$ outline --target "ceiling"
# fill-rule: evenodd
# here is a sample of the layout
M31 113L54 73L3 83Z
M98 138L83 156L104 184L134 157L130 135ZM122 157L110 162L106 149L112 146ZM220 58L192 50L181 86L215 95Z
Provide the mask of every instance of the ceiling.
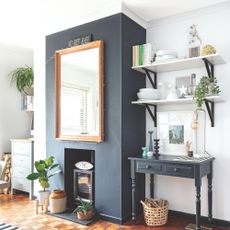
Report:
M227 1L228 0L123 0L123 2L126 6L140 17L146 21L150 21L159 19L164 18L178 14L184 13L189 11L194 10L212 5Z
M116 13L121 12L121 0L64 0L19 0L9 0L1 2L0 27L1 29L0 44L12 44L12 45L24 48L31 49L36 45L37 39L41 37L41 35L48 34L55 32L106 16ZM123 5L134 13L146 21L154 20L167 17L178 14L226 1L227 0L122 0Z

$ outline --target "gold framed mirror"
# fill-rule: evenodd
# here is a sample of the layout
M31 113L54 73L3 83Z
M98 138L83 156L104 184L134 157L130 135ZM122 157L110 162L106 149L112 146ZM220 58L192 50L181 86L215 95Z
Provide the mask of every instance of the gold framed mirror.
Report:
M104 95L103 88L104 68L103 64L104 60L104 44L102 40L91 42L81 45L56 51L55 54L55 67L56 89L56 138L62 140L101 142L104 140Z

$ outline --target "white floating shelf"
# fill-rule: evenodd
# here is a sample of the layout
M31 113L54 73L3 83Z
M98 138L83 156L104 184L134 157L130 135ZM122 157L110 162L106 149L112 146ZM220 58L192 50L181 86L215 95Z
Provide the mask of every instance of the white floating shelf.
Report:
M151 105L161 105L178 104L194 104L195 102L192 97L190 98L182 98L170 100L144 100L132 101L132 104L142 105L146 104ZM224 102L224 100L219 96L210 96L205 99L215 102Z
M197 57L184 59L180 59L164 62L156 62L148 65L134 66L131 68L133 69L143 73L145 73L145 71L141 68L145 68L147 69L158 73L161 72L175 71L187 69L197 68L204 67L204 63L202 59L204 58L211 62L214 65L220 64L224 64L225 62L219 54L214 54L210 55L202 56Z

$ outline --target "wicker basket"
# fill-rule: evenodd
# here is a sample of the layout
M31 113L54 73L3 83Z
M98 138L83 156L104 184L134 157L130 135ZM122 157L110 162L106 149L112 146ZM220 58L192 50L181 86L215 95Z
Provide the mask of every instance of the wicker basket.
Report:
M168 206L169 204L167 200L157 199L146 199L145 202L141 201L141 202L143 206L145 223L149 226L159 226L163 225L167 223L168 215Z

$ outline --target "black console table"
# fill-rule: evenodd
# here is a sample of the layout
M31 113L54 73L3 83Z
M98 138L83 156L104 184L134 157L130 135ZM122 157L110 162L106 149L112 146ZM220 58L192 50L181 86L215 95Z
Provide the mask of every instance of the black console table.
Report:
M150 174L150 193L151 197L154 197L154 174L164 175L171 176L180 177L191 178L195 180L196 194L196 230L201 230L200 224L201 208L200 192L201 188L201 180L203 176L207 176L208 182L208 218L210 223L212 223L212 187L213 165L214 157L192 158L188 158L180 156L165 155L161 155L157 158L144 158L130 157L129 159L131 162L131 168L132 190L132 219L136 221L136 181L135 177L136 173L146 173Z

